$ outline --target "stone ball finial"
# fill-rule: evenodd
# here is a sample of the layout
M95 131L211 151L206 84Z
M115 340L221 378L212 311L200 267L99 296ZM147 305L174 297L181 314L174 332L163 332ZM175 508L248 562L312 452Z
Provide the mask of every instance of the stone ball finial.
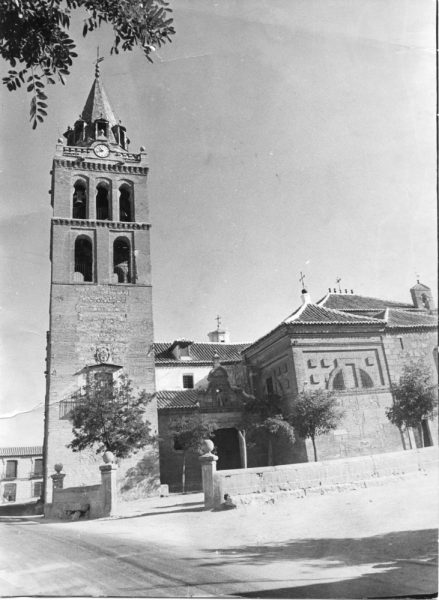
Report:
M114 454L110 451L106 451L103 455L103 460L105 464L109 464L114 462Z
M208 439L204 439L201 445L201 450L203 454L210 453L211 453L214 448L214 444L212 440Z
M145 146L141 145L143 146L140 146L140 152L145 152L146 150Z
M61 473L61 472L63 468L63 464L62 463L58 463L54 465L54 469L56 473Z

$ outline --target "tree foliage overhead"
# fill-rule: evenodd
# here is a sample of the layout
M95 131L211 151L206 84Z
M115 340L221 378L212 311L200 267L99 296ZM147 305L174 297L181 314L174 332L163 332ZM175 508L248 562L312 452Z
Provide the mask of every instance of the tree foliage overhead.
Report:
M294 429L299 436L303 438L310 438L313 445L315 462L317 459L317 453L315 441L315 437L337 428L338 425L344 414L338 405L338 400L333 394L325 390L319 389L311 391L302 391L295 400L293 408L288 418L289 422L293 425Z
M421 361L405 364L399 383L392 386L393 397L394 399L393 406L386 411L387 418L400 429L408 427L418 427L423 420L433 417L435 413L438 402L437 395L437 389L432 381L430 369Z
M73 440L67 445L75 452L91 447L96 447L96 453L111 451L117 458L125 458L155 441L155 437L151 431L151 425L145 418L145 411L151 398L145 391L135 393L131 380L125 375L120 376L114 383L111 376L103 378L89 373L85 386L75 392L72 396L74 407L69 415L73 425Z
M168 41L175 32L169 4L166 0L0 0L0 54L12 67L2 81L11 92L24 85L31 96L30 120L34 129L47 116L47 97L44 90L46 84L53 85L57 80L64 84L74 60L77 56L76 45L68 33L73 11L82 9L84 15L83 36L100 27L103 22L113 27L114 37L110 52L129 51L139 45L148 61L152 62L151 53Z

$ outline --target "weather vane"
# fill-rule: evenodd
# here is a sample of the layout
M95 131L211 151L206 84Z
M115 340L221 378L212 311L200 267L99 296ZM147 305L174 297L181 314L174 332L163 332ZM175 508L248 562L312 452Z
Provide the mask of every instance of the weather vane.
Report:
M221 318L218 314L216 318L217 324L217 329L219 330L221 323Z
M100 72L99 63L103 61L104 59L104 57L100 57L99 54L99 46L97 46L97 57L95 63L95 77L98 78L99 78Z
M300 275L299 280L301 283L303 289L305 289L304 286L305 273L304 275L302 272L303 271L300 271Z
M336 279L336 284L337 282L338 286L339 293L342 293L341 286L340 287L341 277L338 276Z

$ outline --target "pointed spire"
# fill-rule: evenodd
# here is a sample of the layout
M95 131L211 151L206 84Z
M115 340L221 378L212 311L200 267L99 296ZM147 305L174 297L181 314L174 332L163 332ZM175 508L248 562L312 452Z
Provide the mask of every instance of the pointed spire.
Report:
M87 123L91 123L98 119L103 119L109 122L110 126L111 127L118 124L116 117L111 107L108 97L102 84L99 78L99 74L97 74L80 117Z

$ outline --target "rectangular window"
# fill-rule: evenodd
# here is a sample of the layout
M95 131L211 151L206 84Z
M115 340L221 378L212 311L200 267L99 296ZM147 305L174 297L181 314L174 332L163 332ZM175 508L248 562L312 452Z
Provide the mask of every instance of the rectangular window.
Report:
M187 375L183 375L183 388L186 389L192 389L194 386L194 378L192 374L185 374Z
M34 482L33 485L33 494L32 492L33 497L41 497L42 493L42 482Z
M38 477L42 477L43 473L43 460L41 459L35 459L34 468L34 476Z
M268 377L267 379L266 377L266 388L267 394L273 394L274 392L273 380L272 377Z
M16 486L15 482L10 484L5 484L4 487L3 495L4 499L8 502L15 502L16 498Z
M6 466L6 478L16 478L17 476L17 461L15 460L8 460Z

